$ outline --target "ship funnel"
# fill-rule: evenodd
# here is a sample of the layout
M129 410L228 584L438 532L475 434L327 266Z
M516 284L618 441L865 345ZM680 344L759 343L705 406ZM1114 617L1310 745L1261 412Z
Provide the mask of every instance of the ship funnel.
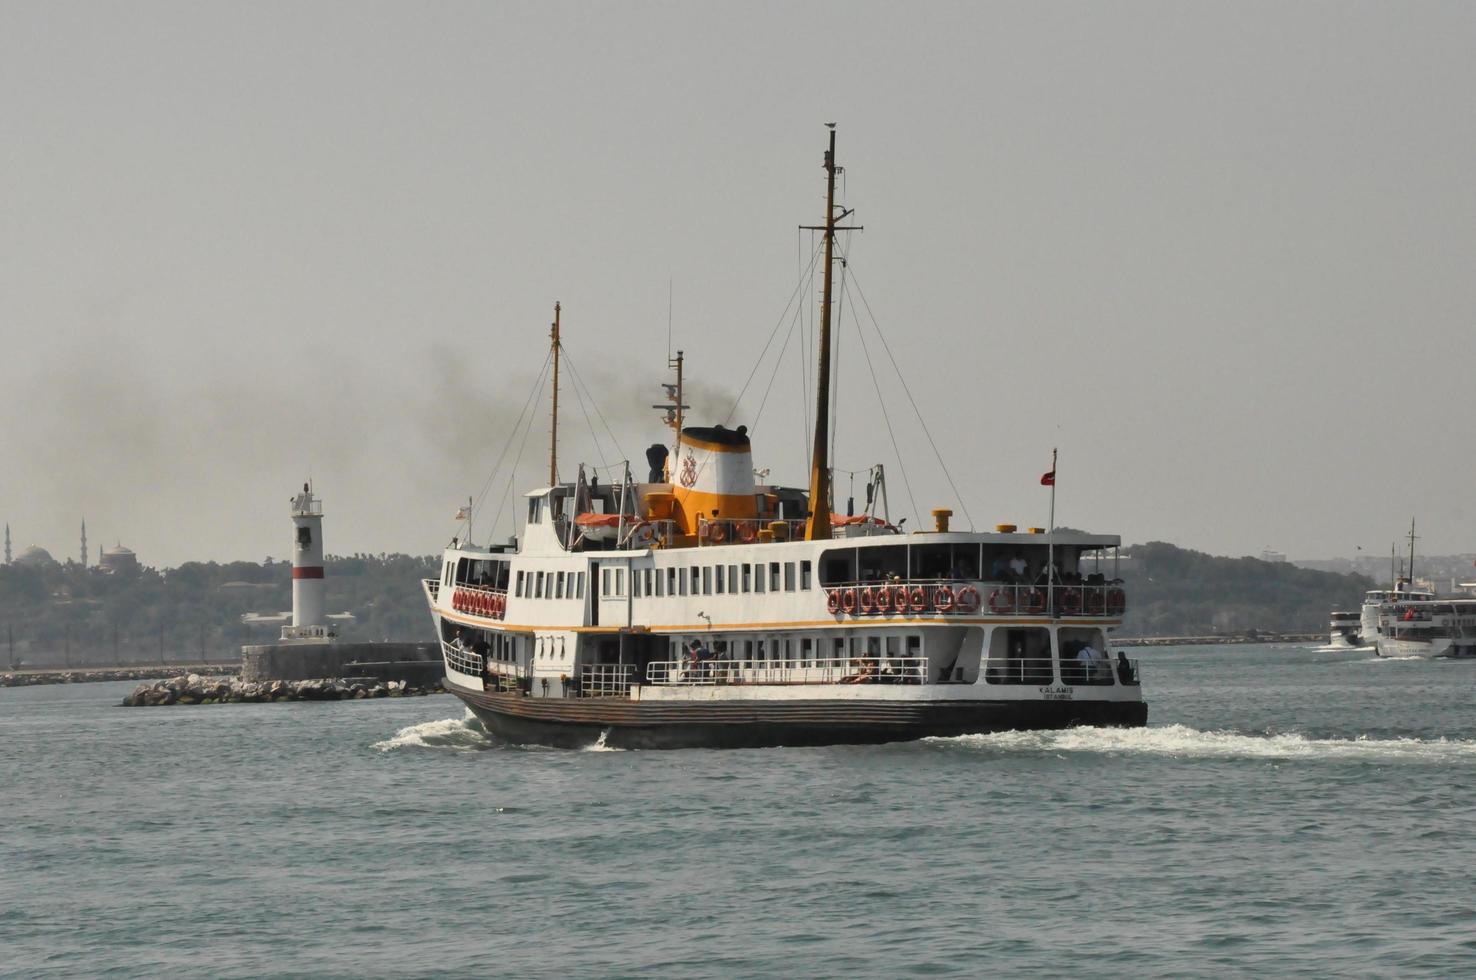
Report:
M669 453L666 446L659 444L654 444L645 451L649 469L649 483L660 483L666 481L665 466Z
M682 430L678 457L671 465L671 480L677 518L684 534L697 534L699 527L699 518L720 520L754 518L757 513L750 441L745 425L732 430L719 426L709 427L689 427Z

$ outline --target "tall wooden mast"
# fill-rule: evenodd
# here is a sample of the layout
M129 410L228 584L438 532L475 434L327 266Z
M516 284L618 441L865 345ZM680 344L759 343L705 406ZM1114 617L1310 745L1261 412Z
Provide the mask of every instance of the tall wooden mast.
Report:
M560 305L556 300L555 307L555 316L551 329L552 385L552 413L550 454L549 487L558 485L557 462L559 370L560 338Z
M837 214L835 208L836 175L843 170L835 162L835 124L829 123L829 145L824 158L824 167L827 173L827 203L824 227L805 226L824 233L823 283L817 390L817 404L806 536L807 540L829 539L831 535L830 470L828 443L830 406L832 273L834 238L838 229L837 220L848 215L849 211Z

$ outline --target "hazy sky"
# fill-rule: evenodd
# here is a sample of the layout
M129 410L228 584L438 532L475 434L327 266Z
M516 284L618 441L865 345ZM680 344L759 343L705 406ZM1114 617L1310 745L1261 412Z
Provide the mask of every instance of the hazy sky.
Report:
M562 301L567 349L629 458L666 435L649 406L666 380L668 289L701 423L724 418L777 323L789 344L762 415L755 414L776 362L772 348L733 421L755 426L755 463L786 484L807 482L800 332L784 314L822 214L824 122L837 121L846 202L866 229L849 237L836 465L887 464L894 518L942 505L960 508L865 316L866 352L850 312L867 300L977 526L1044 523L1049 498L1037 480L1060 445L1059 523L1235 555L1273 547L1304 558L1383 552L1416 515L1425 552L1476 551L1476 444L1471 423L1476 276L1476 6L1466 3L563 4L559 3L2 3L0 10L0 510L16 541L73 556L82 515L95 542L124 541L149 565L288 553L287 496L310 473L326 502L329 552L437 551L453 532L456 505L481 491L542 366L553 301ZM599 455L567 386L564 468ZM545 473L546 406L540 405L516 488ZM870 350L902 459L899 465L865 360ZM508 484L505 470L487 497L484 525Z

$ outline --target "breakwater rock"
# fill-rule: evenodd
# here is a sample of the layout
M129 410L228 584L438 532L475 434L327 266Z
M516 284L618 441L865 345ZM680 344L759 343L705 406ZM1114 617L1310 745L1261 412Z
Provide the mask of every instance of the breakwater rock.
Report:
M203 677L198 674L188 674L149 684L140 684L122 700L122 706L159 706L179 704L255 703L301 701L327 701L420 696L443 692L438 681L414 687L403 681L380 681L372 679L341 678L253 682L225 677Z
M176 664L171 666L99 667L86 667L63 669L23 669L0 673L0 688L58 684L67 684L129 680L142 680L158 678L172 671L194 670L194 665ZM212 664L207 667L200 665L204 669L224 674L236 673L237 667L227 664Z

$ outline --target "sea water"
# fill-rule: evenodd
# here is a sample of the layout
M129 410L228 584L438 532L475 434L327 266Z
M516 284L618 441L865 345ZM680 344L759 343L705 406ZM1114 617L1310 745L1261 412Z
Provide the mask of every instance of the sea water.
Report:
M498 744L451 698L120 709L128 683L0 690L0 973L21 976L741 976L745 977L1383 975L1457 976L1475 973L1476 662L1380 661L1365 652L1273 646L1142 650L1150 728L972 736L872 747L673 752L559 751Z

